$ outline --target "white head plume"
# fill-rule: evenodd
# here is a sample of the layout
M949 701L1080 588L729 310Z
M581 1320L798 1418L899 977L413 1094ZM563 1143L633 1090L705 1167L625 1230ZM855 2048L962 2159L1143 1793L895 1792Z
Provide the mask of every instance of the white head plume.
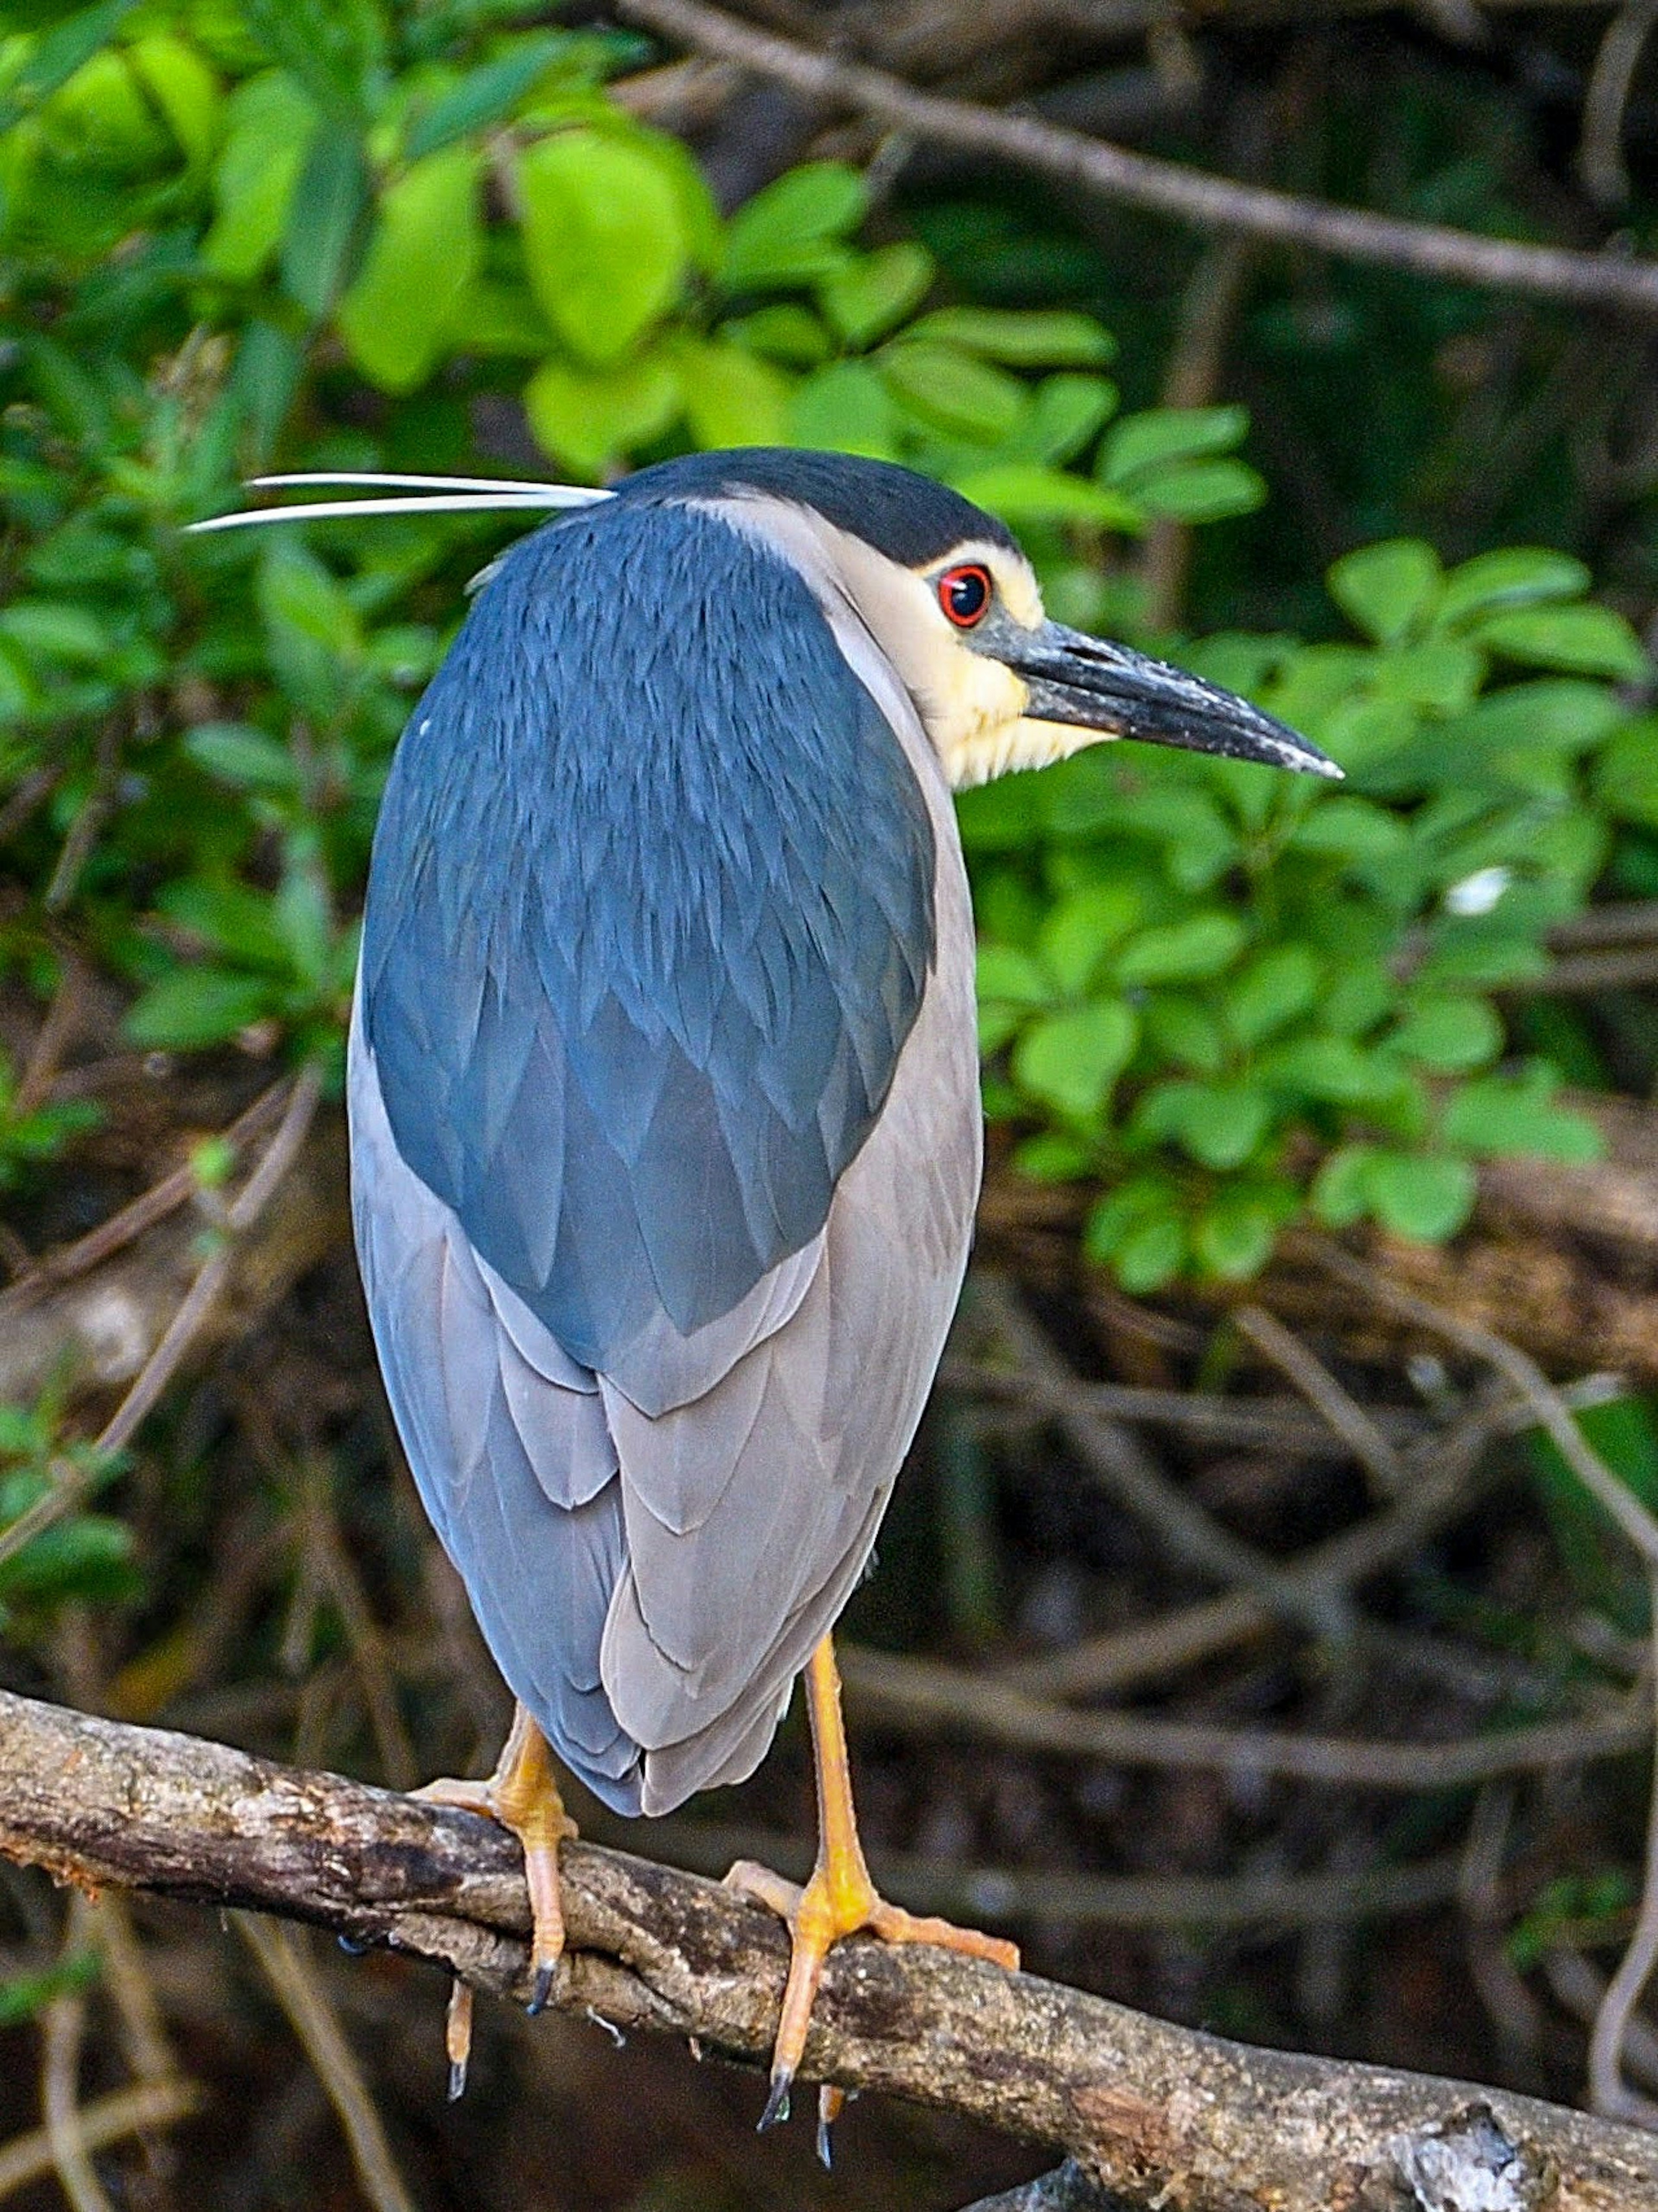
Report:
M279 521L336 519L389 514L562 509L592 504L613 495L603 489L504 479L354 471L310 471L255 477L249 489L355 488L416 491L422 495L403 498L380 497L307 501L252 509L210 518L186 526L189 532L199 534Z

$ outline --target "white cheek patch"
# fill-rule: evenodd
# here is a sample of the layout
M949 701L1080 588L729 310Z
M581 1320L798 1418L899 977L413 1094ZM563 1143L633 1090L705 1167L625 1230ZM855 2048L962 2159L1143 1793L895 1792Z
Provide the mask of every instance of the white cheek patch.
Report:
M1120 733L1022 717L950 737L940 748L948 780L954 789L969 788L1014 771L1042 768L1101 743L1114 741Z

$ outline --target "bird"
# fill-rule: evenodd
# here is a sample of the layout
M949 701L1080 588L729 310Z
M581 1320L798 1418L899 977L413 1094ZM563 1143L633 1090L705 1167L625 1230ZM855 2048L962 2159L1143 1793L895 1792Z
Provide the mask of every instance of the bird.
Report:
M858 1929L1017 1965L1011 1943L907 1913L878 1894L859 1841L831 1631L861 1576L932 1382L965 1273L982 1164L972 905L951 793L1109 739L1141 739L1332 776L1334 764L1263 710L1191 674L1048 618L1035 573L1007 526L939 482L884 460L782 447L699 453L649 465L604 490L481 480L310 473L261 483L416 490L422 497L324 501L216 519L493 507L557 510L493 562L394 752L373 842L347 1060L355 1237L382 1377L418 1492L516 1704L511 1735L491 1779L428 1789L503 1823L523 1844L533 1918L534 2002L545 2001L562 1948L560 1766L617 1814L656 1815L755 1771L804 1676L820 1814L817 1865L803 1888L745 1862L726 1879L786 1921L792 1953L762 2126L785 2116L825 1956ZM464 2081L468 2014L451 2014L451 2063Z

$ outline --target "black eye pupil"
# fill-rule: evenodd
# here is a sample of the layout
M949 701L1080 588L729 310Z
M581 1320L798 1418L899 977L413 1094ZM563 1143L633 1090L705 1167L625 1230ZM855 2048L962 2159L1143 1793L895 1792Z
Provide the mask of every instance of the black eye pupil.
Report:
M982 615L990 598L990 582L981 569L966 568L946 576L943 582L946 612L958 623L972 623Z

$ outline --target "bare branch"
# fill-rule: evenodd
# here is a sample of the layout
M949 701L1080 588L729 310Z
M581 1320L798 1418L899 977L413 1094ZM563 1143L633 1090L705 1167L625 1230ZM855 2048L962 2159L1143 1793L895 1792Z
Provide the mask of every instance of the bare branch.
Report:
M234 1923L260 1964L341 2124L362 2191L375 2212L415 2212L414 2203L398 2171L374 2100L331 2005L304 1958L291 1931L254 1914L238 1914Z
M197 2111L203 2100L201 2090L192 2082L173 2077L147 2081L120 2089L79 2108L80 2140L88 2153L99 2151L129 2136L148 2134L178 2123ZM0 2148L0 2200L41 2179L52 2172L53 2156L50 2136L44 2128L15 2138Z
M1416 2179L1467 2155L1497 2164L1510 2193L1477 2201L1560 2212L1658 2212L1658 2139L1637 2130L1501 2092L1247 2046L1167 2024L1061 1986L932 1949L852 1942L831 1956L805 2058L810 2075L958 2112L1054 2148L1133 2207L1174 2212L1317 2212L1434 2202ZM301 1918L443 1964L480 1990L522 2000L528 1995L527 1906L517 1846L490 1823L320 1773L284 1769L198 1740L112 1723L0 1694L0 1851L87 1887L106 1885ZM554 2002L629 2028L668 2030L738 2057L768 2051L786 1964L786 1936L774 1917L710 1882L578 1844L563 1856L570 1945Z
M1029 116L918 92L894 76L752 28L698 0L617 0L616 14L701 53L733 63L832 107L854 110L922 140L1007 161L1071 185L1209 229L1226 231L1486 289L1648 315L1658 313L1658 262L1527 245L1298 198L1139 155Z
M1319 1735L1185 1720L1120 1710L1074 1710L1034 1698L997 1680L934 1661L844 1645L840 1655L848 1705L862 1716L895 1728L1142 1768L1242 1773L1404 1793L1462 1788L1514 1772L1560 1771L1644 1747L1653 1735L1649 1701L1638 1695L1608 1711L1433 1742Z

